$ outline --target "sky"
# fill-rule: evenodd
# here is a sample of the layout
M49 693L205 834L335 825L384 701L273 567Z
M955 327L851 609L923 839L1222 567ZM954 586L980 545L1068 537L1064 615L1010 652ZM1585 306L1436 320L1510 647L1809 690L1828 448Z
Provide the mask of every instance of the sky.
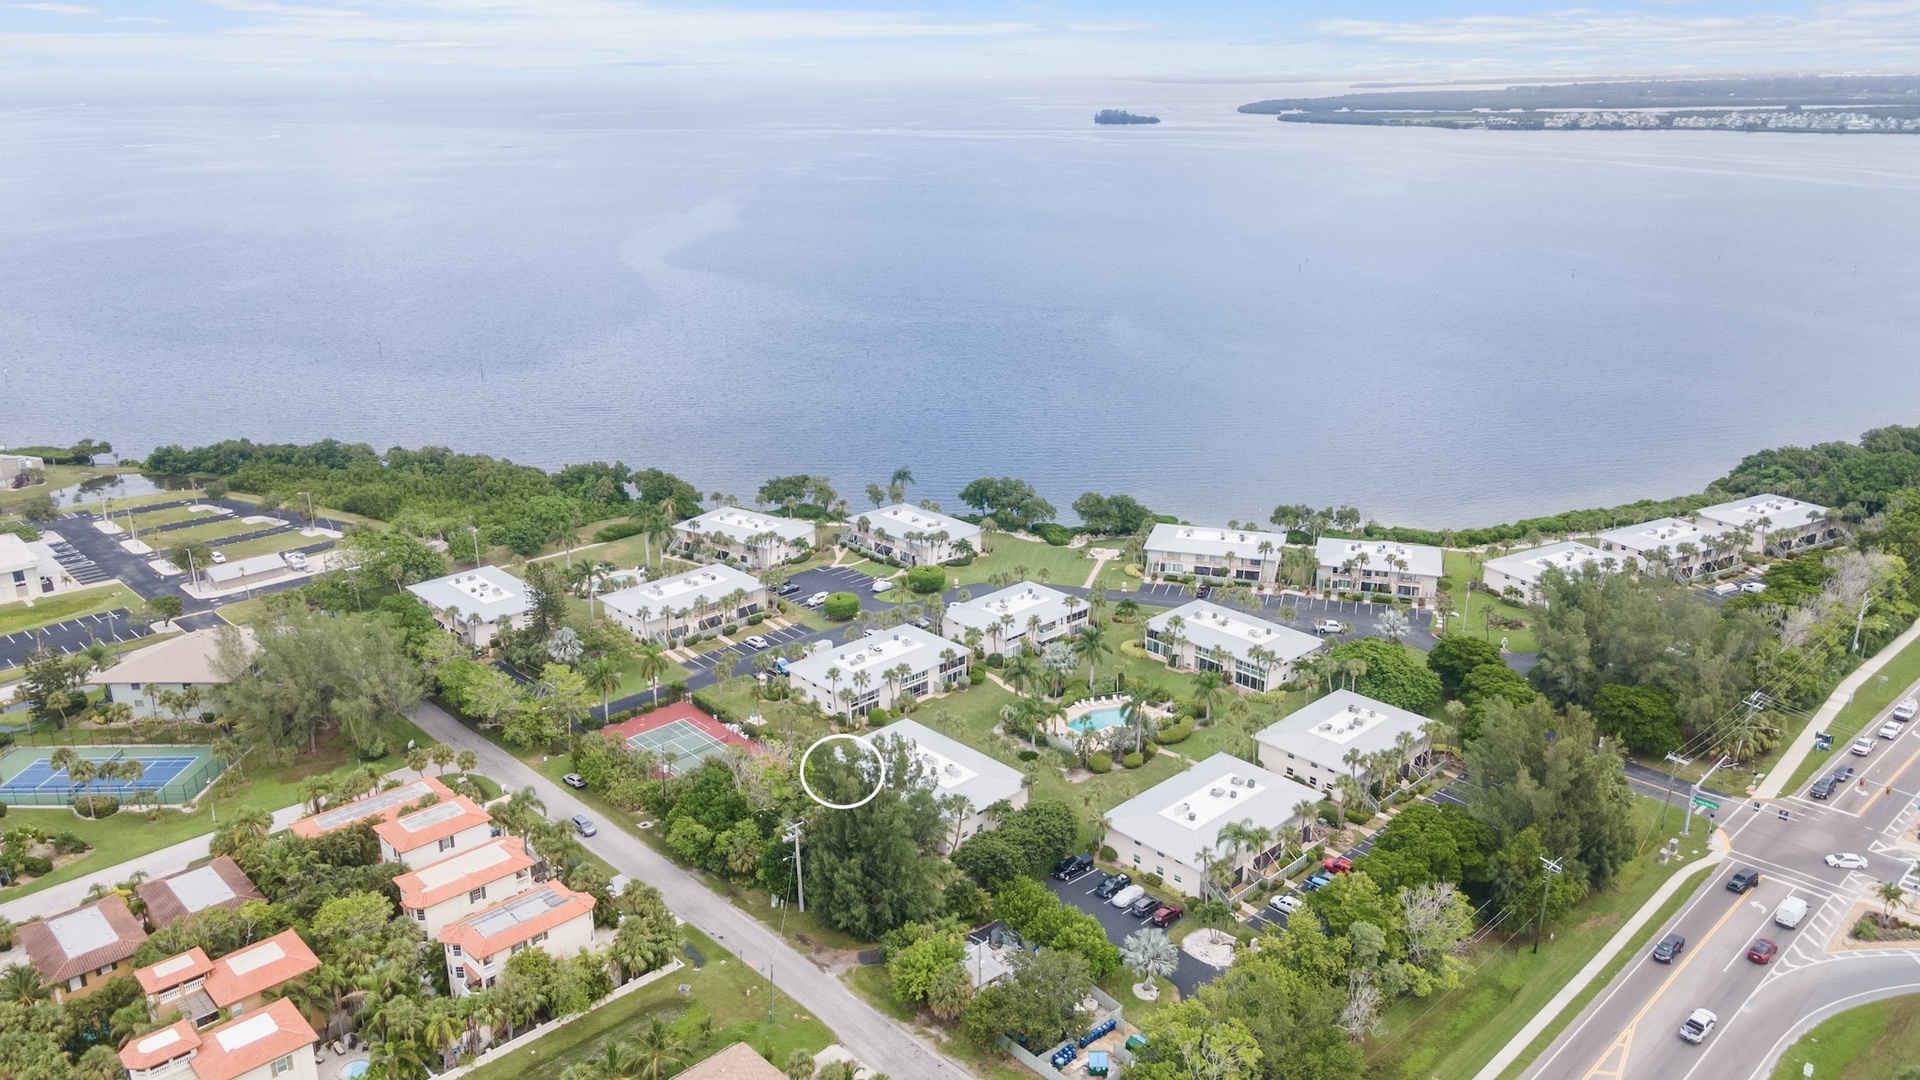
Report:
M372 79L690 75L724 78L1160 78L1217 79L1369 75L1383 78L1814 70L1823 72L1920 70L1920 0L1606 0L1584 5L1517 0L1306 0L1264 3L1253 0L480 0L0 0L0 86L113 79L135 81L275 76Z

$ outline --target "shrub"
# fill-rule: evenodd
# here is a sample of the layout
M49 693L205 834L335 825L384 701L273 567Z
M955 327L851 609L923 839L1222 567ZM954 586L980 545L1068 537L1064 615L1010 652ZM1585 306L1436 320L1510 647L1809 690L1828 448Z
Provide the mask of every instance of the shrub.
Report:
M56 853L69 854L83 852L89 849L90 845L71 832L61 832L51 839L51 843Z
M1137 564L1129 563L1123 569L1123 573L1127 576L1137 579L1143 578L1143 569Z
M1076 678L1067 682L1059 700L1065 703L1071 703L1086 698L1090 693L1090 689L1085 680Z
M996 669L1003 667L1005 660L1003 655L998 652L994 652L987 655L985 662L988 667Z
M1159 751L1157 744L1153 740L1149 740L1141 744L1142 748L1141 753L1145 761L1152 761Z
M0 917L0 952L12 949L15 941L16 927L10 920Z
M1160 874L1148 873L1141 876L1140 882L1146 889L1158 889L1162 887L1163 883L1163 879Z
M0 819L4 819L7 815L8 809L7 804L0 802Z
M867 718L868 724L873 727L882 727L892 718L886 708L876 706L869 711Z
M934 565L921 565L909 570L906 576L906 584L911 591L923 595L941 592L946 588L947 576L944 570Z
M983 684L986 680L986 675L985 671L979 668L971 668L969 671L969 680L971 684L976 686Z
M51 872L53 867L50 859L38 856L24 856L21 860L22 873L31 876L41 876Z
M1125 754L1122 760L1124 765L1127 769L1137 769L1143 766L1145 762L1145 758L1142 753L1134 752L1130 752Z
M607 543L637 535L643 530L643 526L634 522L619 522L599 528L593 535L594 542Z
M1189 717L1181 720L1157 733L1155 737L1157 742L1163 745L1174 745L1182 742L1192 735L1194 728L1193 720Z
M1364 825L1373 819L1373 812L1362 807L1356 806L1345 811L1346 820L1353 824Z
M1022 749L1016 754L1019 760L1024 762L1037 760L1040 755L1037 750L1029 749Z
M93 819L108 817L118 812L120 803L112 797L93 795L76 801L74 805L76 812Z
M722 627L720 634L724 636L731 636L735 634L739 628L737 624L730 623Z
M1033 531L1052 546L1068 546L1074 536L1074 531L1057 523L1048 522L1036 524L1032 527Z
M957 567L962 567L971 565L974 560L974 556L970 555L960 557L949 560L942 565Z
M1112 754L1106 750L1099 750L1090 755L1088 762L1089 769L1096 774L1105 774L1110 772L1112 768Z
M838 592L829 596L822 606L822 612L827 618L838 621L843 621L853 618L860 610L860 599L851 592Z
M1118 857L1115 849L1110 846L1103 845L1100 849L1098 857L1103 861L1110 863L1116 862Z
M746 623L749 626L757 626L764 622L765 616L763 613L755 613L748 616Z

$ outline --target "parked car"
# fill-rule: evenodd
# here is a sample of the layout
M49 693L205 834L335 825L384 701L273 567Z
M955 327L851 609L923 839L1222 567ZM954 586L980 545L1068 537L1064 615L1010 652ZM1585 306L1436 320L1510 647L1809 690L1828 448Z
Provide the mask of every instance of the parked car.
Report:
M1750 890L1758 885L1762 881L1762 876L1756 868L1746 867L1737 871L1730 877L1726 886L1727 890L1740 894Z
M876 594L890 591L894 586L893 580L882 578L875 578L871 585L871 591Z
M1338 634L1344 632L1344 624L1337 620L1327 619L1320 619L1315 622L1314 627L1315 631L1321 635Z
M1758 594L1763 593L1767 590L1767 586L1764 582L1756 581L1750 581L1743 584L1742 588L1745 593L1752 594Z
M1827 866L1836 868L1855 869L1865 869L1869 864L1865 857L1856 853L1842 852L1827 855L1824 860Z
M1128 909L1145 897L1145 890L1143 886L1133 884L1129 884L1116 891L1109 901L1112 907L1123 909Z
M1854 741L1850 747L1850 753L1857 756L1866 756L1870 754L1877 744L1873 738L1866 736L1862 736Z
M1776 908L1773 917L1776 924L1787 929L1794 929L1805 916L1809 907L1805 899L1790 895Z
M1152 916L1149 921L1152 926L1164 929L1185 915L1182 907L1167 905L1159 908Z
M812 594L803 602L803 606L812 609L816 609L822 606L831 594L823 591Z
M1770 939L1756 939L1747 952L1747 958L1754 963L1764 965L1770 962L1779 951L1779 946Z
M758 635L751 635L743 639L745 644L755 650L763 650L770 647L770 642L765 637Z
M921 629L931 631L933 627L932 620L924 615L914 620L914 625Z
M1130 875L1123 873L1105 875L1095 894L1104 899L1112 897L1132 883Z
M1063 881L1070 881L1091 869L1093 861L1090 855L1082 853L1069 855L1062 859L1053 872L1054 877Z
M1657 962L1671 964L1685 948L1686 939L1681 934L1671 933L1661 939L1656 945L1652 953L1652 959Z
M1738 594L1741 590L1740 584L1731 582L1725 582L1712 586L1709 591L1718 596L1732 596Z
M1910 697L1901 701L1894 707L1892 715L1895 719L1903 722L1911 720L1920 712L1920 698L1914 698Z
M575 789L584 789L587 785L583 778L576 773L568 773L563 776L562 780L565 785Z
M796 594L800 591L800 587L797 583L788 582L781 585L776 594L782 596L790 596Z
M1317 872L1311 876L1303 883L1302 888L1309 892L1317 891L1331 882L1331 877L1323 872Z
M1680 1037L1693 1044L1701 1043L1713 1029L1717 1022L1717 1016L1711 1011L1704 1009L1695 1009L1683 1024L1680 1030Z
M225 553L218 550L213 550L210 557L212 563L217 564L224 564L227 560Z
M597 834L597 828L593 822L584 815L575 815L571 820L578 834L583 837L590 837Z
M1212 590L1211 586L1204 585L1197 586L1195 595L1199 599L1208 599L1211 595Z
M1296 894L1284 893L1273 896L1269 902L1269 907L1277 912L1290 915L1298 911L1304 906L1304 902Z
M1350 872L1354 868L1351 860L1344 856L1333 856L1323 859L1322 869L1329 874L1342 874Z
M1144 918L1155 913L1163 905L1159 899L1150 895L1142 895L1133 901L1127 908L1127 913L1137 918Z
M284 554L283 559L292 569L305 571L308 567L308 562L304 553L297 551L291 551Z

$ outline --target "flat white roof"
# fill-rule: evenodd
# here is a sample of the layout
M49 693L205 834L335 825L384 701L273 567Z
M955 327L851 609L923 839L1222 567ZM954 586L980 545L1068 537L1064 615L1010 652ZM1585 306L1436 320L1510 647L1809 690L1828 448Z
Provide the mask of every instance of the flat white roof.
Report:
M500 864L509 862L519 856L518 844L512 850L505 841L497 841L470 850L463 854L428 866L414 872L415 877L421 882L424 890L436 890L470 875L480 873Z
M225 962L229 970L237 975L244 975L270 964L276 963L287 958L286 952L278 942L270 940L226 957Z
M674 530L685 533L717 533L741 542L747 542L753 537L771 532L784 541L806 540L811 543L815 535L815 525L812 521L769 515L735 507L722 507L674 524Z
M407 589L437 611L455 607L462 616L477 614L485 622L492 623L528 612L532 606L525 582L502 569L488 564L475 569L410 585Z
M166 883L189 913L193 913L228 902L235 898L236 894L214 867L209 865L167 878Z
M191 953L182 953L155 964L151 969L154 975L164 977L192 967L198 962Z
M1694 523L1670 517L1666 517L1638 524L1605 531L1597 535L1601 541L1631 552L1641 553L1662 547L1672 549L1682 543L1691 543L1704 549L1712 547L1719 534L1717 530L1710 531Z
M1604 569L1606 560L1610 558L1605 552L1578 541L1567 541L1512 553L1486 562L1485 569L1528 584L1536 583L1547 569L1557 569L1570 575L1578 572L1581 566L1591 563L1597 568Z
M1319 637L1233 609L1202 600L1194 600L1178 608L1150 618L1148 626L1154 631L1164 633L1174 617L1183 621L1178 633L1197 647L1224 649L1237 658L1245 659L1250 648L1259 647L1274 653L1280 663L1290 663L1322 647L1324 643Z
M143 1054L150 1054L178 1042L182 1041L182 1036L177 1026L169 1027L144 1037L135 1044L136 1050Z
M396 818L396 825L408 832L416 832L439 824L445 821L464 815L468 812L466 806L455 800L436 804L423 810Z
M877 680L870 686L878 686L877 676L900 663L906 663L916 672L939 667L942 651L949 649L962 656L967 654L966 647L911 625L900 625L809 656L789 665L790 675L818 685L829 685L826 672L829 667L840 669L842 685L848 685L854 672L864 670Z
M1023 776L1020 771L911 719L901 719L876 732L873 737L901 739L910 743L922 770L921 778L936 787L940 794L959 794L966 798L976 811L1018 794L1023 785Z
M1024 634L1029 617L1038 616L1043 624L1064 619L1067 614L1067 594L1032 582L1023 582L946 608L944 617L966 627L974 627L985 631L1006 615L1014 618L1012 634Z
M1249 529L1229 529L1160 523L1151 530L1144 550L1224 556L1230 552L1240 559L1259 559L1278 556L1280 549L1285 546L1286 537L1282 534ZM1264 557L1258 549L1262 543L1270 543L1272 551Z
M280 1029L277 1018L269 1012L262 1011L233 1023L225 1025L215 1032L214 1037L224 1050L231 1052L278 1033Z
M602 603L630 617L639 618L640 609L647 608L650 618L660 616L666 608L686 608L702 597L715 606L728 594L736 590L743 590L750 594L763 588L758 578L732 567L716 563L679 574L608 593L601 597Z
M47 921L47 927L67 958L72 959L116 943L120 938L98 905L90 905Z
M1257 741L1323 766L1339 767L1346 752L1354 748L1366 755L1394 748L1399 734L1406 732L1423 739L1424 717L1348 690L1339 690L1315 700L1257 733Z
M1772 494L1761 494L1703 508L1697 512L1697 516L1725 525L1737 527L1756 524L1762 518L1768 519L1768 531L1802 527L1828 518L1831 510L1823 506Z
M866 518L872 527L884 529L893 539L904 540L907 533L932 533L944 531L948 534L947 544L963 539L972 540L982 532L978 526L943 513L903 503L899 503L854 515L854 519Z
M525 892L464 921L484 938L493 938L519 924L542 916L553 910L563 907L572 902L572 897L563 895L549 886Z
M36 569L40 562L40 556L20 537L12 533L0 533L0 571L9 573L21 570Z
M1376 540L1327 538L1322 537L1314 547L1319 566L1339 568L1351 562L1357 567L1379 571L1397 569L1396 560L1409 564L1403 573L1436 577L1444 576L1443 550L1437 547Z
M1322 797L1319 792L1222 751L1114 808L1106 814L1113 830L1196 869L1200 850L1209 848L1222 855L1226 853L1217 843L1220 827L1233 822L1248 822L1257 827L1276 829L1294 820L1294 807L1309 800L1317 804Z

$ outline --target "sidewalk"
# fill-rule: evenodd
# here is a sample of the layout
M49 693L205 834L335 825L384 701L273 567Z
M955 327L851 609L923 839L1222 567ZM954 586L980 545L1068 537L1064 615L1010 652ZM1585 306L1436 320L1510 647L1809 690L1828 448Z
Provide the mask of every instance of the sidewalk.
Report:
M1714 867L1726 857L1730 844L1723 830L1715 829L1709 841L1709 851L1704 857L1674 873L1559 992L1475 1075L1474 1080L1496 1080L1636 936L1639 931L1684 884L1695 878L1701 869Z
M1829 726L1862 685L1902 651L1920 638L1920 620L1879 651L1843 680L1800 732L1781 759L1756 788L1754 798L1778 798L1786 781L1792 777L1813 746L1815 736Z

